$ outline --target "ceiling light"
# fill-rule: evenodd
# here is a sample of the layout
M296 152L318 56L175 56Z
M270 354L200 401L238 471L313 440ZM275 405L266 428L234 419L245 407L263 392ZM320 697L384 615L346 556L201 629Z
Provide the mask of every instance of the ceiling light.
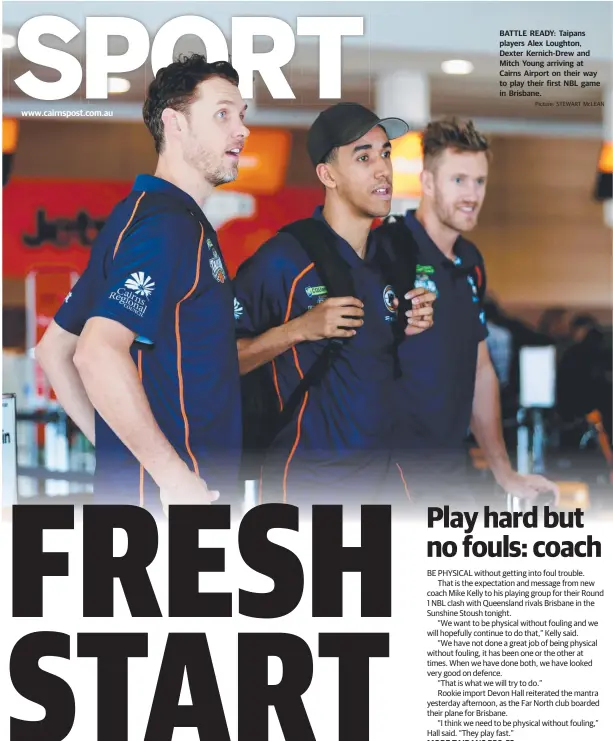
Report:
M475 66L471 62L464 60L449 60L444 62L441 65L443 71L448 74L468 74L472 72Z
M112 77L108 79L108 92L112 94L117 93L123 93L127 92L131 88L130 83L127 79L123 78Z
M3 43L3 49L10 49L16 46L16 39L14 35L8 34L3 33L2 37Z

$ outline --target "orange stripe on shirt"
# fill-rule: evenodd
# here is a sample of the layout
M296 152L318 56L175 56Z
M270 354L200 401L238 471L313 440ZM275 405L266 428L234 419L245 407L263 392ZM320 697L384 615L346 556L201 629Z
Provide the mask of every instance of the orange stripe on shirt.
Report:
M309 394L307 392L302 403L298 416L297 422L296 437L285 466L283 481L283 502L287 503L287 480L289 471L289 467L295 453L300 440L301 432L301 424ZM288 323L291 313L295 291L298 283L309 271L315 267L315 263L310 263L294 280L290 290L284 323ZM292 348L295 365L301 380L303 379L303 374L299 364L298 355L295 347ZM282 400L277 386L279 398L282 406ZM276 382L276 371L274 376Z
M411 499L410 492L405 479L403 470L400 465L396 463L404 488L407 497L411 502Z
M113 260L119 247L124 234L130 225L135 215L139 205L145 194L143 191L139 197L136 202L129 220L119 235L114 249L113 256Z
M179 391L181 411L184 423L185 437L185 445L194 467L194 472L199 476L199 469L197 461L191 449L189 439L189 424L185 408L184 399L184 391L182 371L181 345L180 324L180 307L182 303L192 295L198 284L199 280L202 245L204 234L204 230L201 223L201 234L198 247L198 252L196 274L194 283L186 295L177 303L175 313L175 330L177 346L177 369L179 385Z
M295 290L297 284L303 276L310 271L314 267L314 263L309 264L294 280L291 287L288 300L288 304L286 313L284 323L288 323L291 312Z
M144 468L142 464L140 464L139 485L139 503L142 508L144 505ZM139 379L142 385L143 374L142 365L142 350L138 349L138 371Z
M291 461L295 453L299 443L301 435L301 424L303 415L305 410L309 395L308 390L306 393L300 409L297 421L297 428L295 441L288 457L284 471L283 486L283 502L287 503L287 480ZM301 380L302 380L304 376L299 363L298 354L295 347L292 347L292 349L295 365Z
M301 278L305 276L316 264L311 263L295 278L292 284L289 295L287 308L284 323L287 323L291 314L292 305L296 287ZM283 409L283 400L280 391L277 374L275 360L272 361L273 376L273 380L279 401L281 412Z
M274 385L279 401L280 411L283 411L283 400L280 391L277 372L275 360L273 360L272 363L273 377L273 381Z

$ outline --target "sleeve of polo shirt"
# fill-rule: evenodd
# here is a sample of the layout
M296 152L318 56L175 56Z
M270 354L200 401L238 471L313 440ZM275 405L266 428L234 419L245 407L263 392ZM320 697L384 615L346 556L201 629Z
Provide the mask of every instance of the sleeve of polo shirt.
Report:
M94 276L95 272L91 265L93 256L88 266L67 295L54 317L55 322L66 331L75 335L80 335L85 324L91 313L95 287L94 282Z
M236 330L237 338L254 337L284 323L288 297L295 270L283 252L283 246L286 242L285 238L276 236L266 243L240 266L234 280Z
M189 290L179 268L181 260L193 259L193 271L182 271L195 277L197 272L199 234L196 221L193 226L183 215L163 211L141 218L128 228L108 265L104 290L91 315L115 320L134 332L140 340L155 344L162 324ZM195 242L192 250L189 241Z

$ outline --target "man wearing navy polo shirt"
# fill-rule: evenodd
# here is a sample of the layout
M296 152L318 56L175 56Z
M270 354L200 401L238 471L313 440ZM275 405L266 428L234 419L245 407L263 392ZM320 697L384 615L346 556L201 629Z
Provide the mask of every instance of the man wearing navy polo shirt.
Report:
M234 329L233 293L215 232L201 210L213 188L236 179L240 152L249 133L243 122L245 105L238 89L238 75L227 62L208 64L202 55L191 55L160 70L151 85L143 110L144 120L153 137L159 158L155 176L139 175L130 194L116 206L95 243L87 269L65 301L37 349L38 358L65 409L96 446L95 494L101 503L116 501L151 506L179 503L209 503L236 490L241 442L240 386Z
M512 469L502 436L498 382L486 344L487 331L485 317L478 298L478 281L485 281L485 270L482 257L476 247L460 234L474 228L485 196L489 153L488 141L469 123L454 120L429 123L423 135L422 198L418 210L405 213L404 220L418 248L415 286L423 286L436 293L434 329L399 345L401 373L395 393L395 459L402 469L412 499L435 503L444 499L457 500L467 494L461 474L465 464L464 440L471 428L499 485L508 493L529 498L545 491L555 491L556 485L540 476L521 476ZM390 247L390 227L385 223L375 232L382 246Z
M326 299L327 289L314 264L294 237L282 231L263 245L239 270L235 280L239 358L243 374L267 362L281 409L332 337L348 338L338 355L319 383L312 386L301 400L291 422L276 436L264 464L262 481L264 497L294 503L301 501L368 501L381 493L389 465L390 395L393 389L395 339L393 326L397 312L393 286L387 283L375 259L376 246L370 231L374 219L388 214L392 195L391 140L409 131L406 123L398 119L382 119L358 104L342 103L325 110L309 129L308 151L325 191L325 204L312 215L326 226L353 280L356 296ZM413 309L413 332L430 326L431 307ZM421 289L413 292L424 301L435 298Z

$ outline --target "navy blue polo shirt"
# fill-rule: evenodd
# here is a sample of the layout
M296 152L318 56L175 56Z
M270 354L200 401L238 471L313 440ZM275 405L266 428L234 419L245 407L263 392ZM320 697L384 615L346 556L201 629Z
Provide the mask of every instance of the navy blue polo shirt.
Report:
M290 503L293 495L321 496L338 493L359 495L366 487L370 492L383 481L388 469L391 426L391 395L394 376L394 322L398 319L393 304L393 287L387 285L374 259L377 247L374 238L369 238L365 259L361 259L347 242L331 230L339 252L351 273L357 298L364 304L364 323L346 343L319 385L312 386L295 413L293 421L275 439L263 473L264 491L283 494ZM304 314L326 299L326 287L307 255L294 237L286 233L279 233L262 245L256 253L240 267L235 280L237 303L237 332L239 337L257 336ZM303 342L279 356L267 366L278 393L279 405L286 401L329 341L325 339L317 342ZM323 221L322 208L317 208L313 217Z
M454 246L455 262L446 257L428 235L412 210L405 214L405 222L411 231L418 247L415 287L423 287L436 293L433 327L418 335L403 339L399 347L401 376L396 385L395 400L395 453L407 467L407 481L430 458L438 471L448 465L457 466L462 457L463 443L469 430L475 386L478 346L487 336L485 320L469 268L476 265L482 266L482 258L474 245L459 235Z
M130 194L114 208L93 246L88 266L56 315L55 321L68 332L79 334L90 317L103 317L117 321L138 335L130 350L150 405L160 429L186 464L222 495L236 488L242 435L239 374L234 325L233 292L215 232L192 197L171 183L150 175L139 175ZM117 500L156 505L159 499L159 489L133 456L99 415L95 414L96 456L95 490L101 501Z

